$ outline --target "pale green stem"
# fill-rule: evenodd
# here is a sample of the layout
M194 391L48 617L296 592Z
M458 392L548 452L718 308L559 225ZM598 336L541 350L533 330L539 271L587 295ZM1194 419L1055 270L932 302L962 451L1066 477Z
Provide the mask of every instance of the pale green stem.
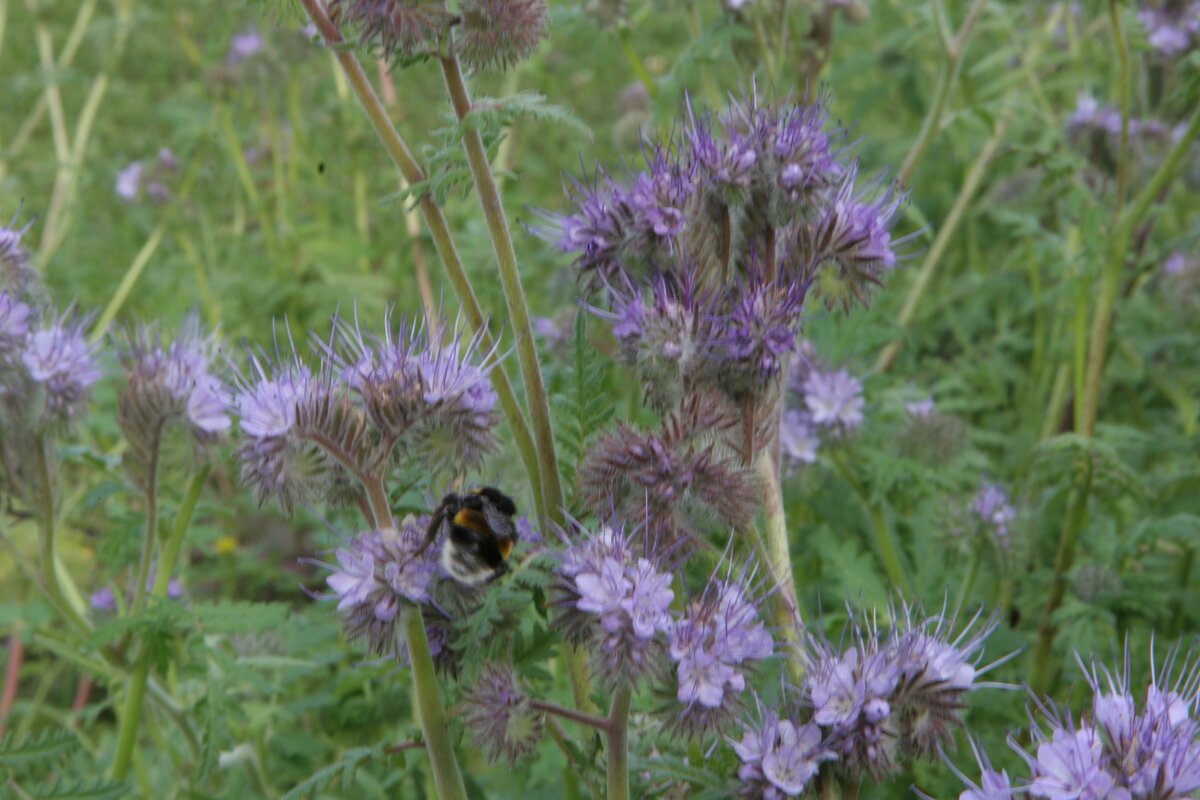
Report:
M957 82L961 69L963 52L976 22L982 13L987 0L976 0L969 9L953 41L949 40L941 10L941 0L933 0L934 15L943 44L945 60L938 78L933 97L919 132L903 162L897 177L898 182L903 185L907 184L918 163L941 125L947 102Z
M162 552L152 590L153 595L161 598L166 596L170 578L173 573L189 523L192 517L211 468L206 464L191 480L180 506L176 519Z
M466 800L466 791L449 735L449 729L443 710L433 662L429 649L423 618L418 608L409 608L404 611L405 636L410 659L419 719L435 783L440 800Z
M1079 534L1085 521L1092 482L1092 472L1089 464L1082 484L1072 492L1067 514L1062 527L1052 575L1032 655L1028 686L1036 694L1043 695L1049 690L1053 671L1051 666L1053 647L1058 629L1053 618L1065 595L1067 574L1072 565Z
M1109 6L1111 23L1120 66L1119 72L1120 80L1121 115L1117 168L1117 184L1116 207L1120 210L1124 205L1129 182L1130 150L1129 130L1131 107L1131 72L1128 45L1120 24L1120 3L1116 0L1110 0Z
M123 781L127 775L136 742L151 666L150 654L144 651L139 657L127 682L125 701L120 718L117 747L111 774L114 780ZM207 465L191 481L177 513L165 548L157 566L152 592L158 598L166 597L172 571L209 472ZM139 590L135 596L134 616L140 608L138 601L142 600L145 577L139 575ZM148 509L157 506L153 498L155 480L152 476L147 493ZM146 537L157 539L157 534L148 521ZM154 448L156 463L158 446ZM152 466L152 475L156 468Z
M38 435L35 444L38 478L41 485L41 504L40 515L42 524L40 550L42 571L47 591L53 601L74 625L85 632L89 627L86 621L64 594L57 570L56 539L57 521L55 517L53 480L49 468L49 452L50 444L44 435Z
M157 225L138 252L123 276L112 297L98 318L89 337L89 341L94 344L103 337L131 294L132 290L156 252L175 214L188 197L199 175L202 159L194 158L183 178L169 208L164 212Z
M913 596L911 584L900 554L900 550L882 507L872 501L866 489L856 478L840 452L834 452L831 459L839 472L858 496L868 513L877 550L881 561L893 586L909 599Z
M992 135L985 143L968 171L952 209L945 219L907 296L897 317L897 324L903 330L907 330L913 319L919 305L930 285L964 214L974 197L987 171L987 167L1000 144L1013 115L1013 111L1007 110L998 121ZM902 341L894 341L880 353L874 368L878 372L887 372L893 365L902 345Z
M983 544L977 541L972 554L967 573L961 584L956 604L953 608L955 613L960 613L968 602L975 585L981 565L983 552Z
M143 610L151 566L158 541L157 484L159 457L163 424L160 422L151 437L150 459L147 468L147 483L145 491L146 513L145 531L141 558L133 589L134 593L129 616L137 618Z
M341 67L340 75L344 74L374 129L395 165L410 184L421 183L426 177L424 171L394 126L361 65L335 25L331 21L318 0L302 0L307 13L331 47L331 53ZM420 197L419 207L438 254L472 330L479 335L482 349L489 352L496 344L487 326L487 321L461 261L444 214L429 195ZM527 422L502 365L496 365L489 374L531 483L540 522L544 528L548 526L549 518L540 476L537 451Z
M608 719L607 744L607 800L630 800L630 791L628 756L628 719L632 696L632 690L628 684L622 684L614 693Z
M547 511L553 521L562 524L564 502L557 465L548 396L541 371L529 313L509 224L480 133L475 127L466 126L462 136L463 145L492 241L511 324L517 344L518 355L540 469L540 474ZM457 118L461 123L472 110L471 99L457 57L452 54L440 58L444 80Z
M638 79L643 85L652 100L657 99L658 93L657 87L633 44L629 25L623 23L618 30L618 36L621 42L622 48L630 65Z
M1076 431L1089 437L1094 433L1098 413L1100 389L1104 369L1109 330L1115 304L1119 291L1120 277L1134 232L1158 197L1179 173L1180 164L1200 132L1200 106L1194 112L1183 134L1176 142L1146 185L1129 206L1118 214L1108 248L1100 292L1093 321L1088 355L1084 401L1081 414L1076 418Z
M789 673L794 681L799 681L804 675L805 667L800 657L799 638L802 622L791 561L789 537L779 471L765 449L757 460L756 467L764 493L764 514L767 562L774 584L771 607L777 632L785 640Z

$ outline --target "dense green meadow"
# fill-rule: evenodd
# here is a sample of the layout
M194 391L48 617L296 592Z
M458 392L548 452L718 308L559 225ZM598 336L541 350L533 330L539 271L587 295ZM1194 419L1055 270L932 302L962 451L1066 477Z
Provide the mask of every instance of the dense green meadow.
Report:
M1200 3L974 0L482 0L445 4L319 0L0 0L0 491L0 798L298 798L1001 798L1020 791L1051 800L1200 798ZM448 492L468 498L431 519ZM517 513L474 488L509 494Z

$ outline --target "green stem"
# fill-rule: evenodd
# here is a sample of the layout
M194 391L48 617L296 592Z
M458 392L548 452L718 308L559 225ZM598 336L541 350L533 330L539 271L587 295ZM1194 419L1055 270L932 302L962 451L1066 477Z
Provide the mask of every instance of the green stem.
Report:
M158 529L157 482L162 429L164 424L160 422L151 437L150 457L147 469L147 485L145 490L146 512L145 532L141 557L133 589L134 593L129 616L138 617L143 609L148 586L150 571L158 539ZM159 573L163 572L160 565Z
M127 775L135 745L152 664L148 653L142 652L127 682L126 696L120 719L117 748L112 769L113 780L123 781ZM151 592L156 598L166 597L172 571L210 469L206 465L191 480L176 516L166 546L160 559ZM149 487L147 492L148 506L151 510L157 505L153 499L158 448L156 443ZM139 575L139 592L135 595L134 616L140 609L139 603L144 597L143 589L146 580L145 576ZM147 539L157 538L156 532L148 521ZM156 515L152 510L147 517L155 519Z
M121 712L116 752L111 771L111 778L116 781L124 781L128 773L136 740L151 662L147 655L143 654L139 659L127 682L125 702Z
M982 544L977 542L972 554L966 577L961 584L957 601L953 609L956 614L961 612L970 598L981 566L983 550Z
M1053 646L1057 631L1053 616L1062 603L1066 587L1066 576L1073 563L1079 533L1085 521L1092 480L1091 467L1089 462L1082 484L1073 491L1067 514L1062 527L1053 571L1032 656L1028 686L1034 692L1042 696L1049 690L1052 675L1051 662Z
M185 535L211 468L206 464L191 480L180 506L160 559L152 591L155 597L165 597Z
M1002 141L1006 129L1013 117L1013 112L1009 109L1000 117L991 136L985 143L969 169L951 211L945 219L907 296L897 317L897 324L903 330L907 330L925 293L931 284L937 269L961 220L986 174L988 165ZM887 372L893 365L901 347L901 341L895 341L887 346L881 353L875 364L875 372Z
M551 519L561 524L563 520L563 497L556 458L548 397L541 372L526 299L520 276L517 259L506 215L480 132L474 127L464 126L462 141L492 241L511 324L517 343L518 356L532 425L546 507ZM472 110L471 100L457 57L451 54L440 59L444 80L457 118L461 123Z
M57 522L55 518L54 497L54 488L49 468L49 452L50 444L44 435L39 435L35 441L35 455L38 473L38 479L41 485L41 532L40 553L42 574L50 597L72 624L85 633L89 629L87 622L79 611L64 594L57 570L56 539Z
M939 74L932 101L922 122L922 126L907 155L896 178L900 184L906 185L935 134L940 128L947 102L957 82L961 69L963 52L972 30L986 4L986 0L975 0L952 42L946 38L944 19L941 13L941 0L933 0L934 14L944 46L945 61Z
M583 712L547 701L531 699L529 704L534 708L595 729L604 732L610 731L611 723L611 718Z
M658 96L658 91L653 79L633 45L629 24L620 24L618 31L618 36L627 59L635 74L646 90L651 100L656 100Z
M1130 141L1129 136L1129 127L1131 107L1131 90L1130 61L1127 41L1123 34L1120 22L1120 5L1118 0L1110 0L1109 6L1111 23L1120 66L1119 72L1120 78L1121 115L1117 168L1117 185L1116 206L1119 210L1124 204L1129 181Z
M790 544L779 471L766 450L757 459L756 466L764 493L764 515L767 563L775 585L771 606L775 627L785 643L789 674L796 683L803 678L806 669L800 654L800 632L802 624L790 554Z
M632 690L628 684L623 684L614 694L608 719L607 744L607 800L629 800L630 794L628 759L628 718L632 697Z
M837 469L861 500L870 518L873 535L880 559L894 587L907 597L913 597L911 584L901 558L899 548L881 506L872 502L866 489L856 478L840 452L835 452L831 459Z
M1182 136L1174 145L1145 186L1129 206L1118 214L1109 246L1089 344L1084 397L1082 412L1076 419L1076 431L1090 437L1094 432L1098 414L1100 386L1103 375L1108 338L1115 304L1119 291L1120 277L1134 232L1159 196L1179 173L1179 166L1200 132L1200 106L1194 112Z
M396 166L411 185L425 181L426 176L409 147L394 126L361 65L336 26L331 21L318 0L302 0L305 9L331 48L332 55L336 59L381 142ZM435 247L473 332L480 336L481 349L491 351L496 343L487 327L487 321L460 258L443 211L426 195L420 198L419 206ZM549 518L540 476L537 453L529 427L504 368L497 364L489 374L530 481L540 522L543 528L548 528Z
M434 781L440 800L466 800L466 791L449 735L449 731L439 694L434 665L429 649L423 617L417 608L409 608L404 611L405 634L410 658L418 715L431 765Z

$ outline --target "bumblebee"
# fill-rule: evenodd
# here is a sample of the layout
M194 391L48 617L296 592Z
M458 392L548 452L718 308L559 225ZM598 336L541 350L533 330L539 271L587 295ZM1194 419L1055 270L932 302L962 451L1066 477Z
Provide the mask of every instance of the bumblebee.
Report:
M493 487L483 487L467 494L448 493L434 512L426 531L425 547L429 546L441 532L446 532L441 554L441 563L446 572L458 582L468 586L480 586L497 578L509 569L506 562L519 536L513 518L518 511L513 500Z

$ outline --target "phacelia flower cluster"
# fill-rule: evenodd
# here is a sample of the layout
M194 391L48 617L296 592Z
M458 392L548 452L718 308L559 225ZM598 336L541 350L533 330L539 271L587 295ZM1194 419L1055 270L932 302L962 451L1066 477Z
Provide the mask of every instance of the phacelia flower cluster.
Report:
M610 688L628 682L636 685L663 673L665 647L662 636L671 630L670 604L674 598L670 574L661 570L655 561L648 557L644 545L636 545L625 531L606 526L593 533L582 531L570 540L556 569L558 580L555 587L556 625L569 640L586 645L592 653L594 672Z
M177 175L179 167L178 159L169 148L164 147L160 149L155 160L148 165L140 160L133 161L119 172L115 184L115 191L120 198L129 203L139 202L144 196L159 204L167 202L171 197L171 185Z
M396 632L404 607L429 602L431 589L438 575L437 557L430 548L421 551L428 518L414 518L409 516L399 526L363 531L334 552L335 563L311 562L331 570L326 581L338 603L346 636L351 639L365 638L371 653L400 656L403 637Z
M676 665L676 698L683 707L677 718L677 727L688 736L700 738L719 730L739 709L741 696L746 689L746 673L758 662L771 656L774 651L773 639L760 620L755 600L743 581L713 579L699 596L688 603L683 613L674 623L669 635L669 656Z
M766 106L753 91L718 118L689 108L675 138L646 144L644 168L621 179L600 167L588 181L572 180L568 191L575 210L567 214L541 213L549 225L534 231L564 252L574 254L576 266L590 289L604 292L606 301L593 308L610 322L627 361L643 383L652 404L662 408L683 392L704 389L719 391L735 402L769 393L794 353L807 293L815 286L829 305L868 301L868 290L896 265L901 255L890 233L906 196L895 187L859 179L859 169L839 149L843 133L828 123L828 98Z
M1122 122L1121 111L1114 106L1101 105L1090 93L1082 93L1078 96L1076 108L1068 118L1065 131L1068 140L1081 150L1091 163L1106 174L1114 174L1119 158ZM1145 166L1157 164L1164 154L1183 134L1185 126L1181 124L1173 126L1159 119L1130 117L1128 128L1129 143L1135 162Z
M468 68L479 71L504 71L528 58L547 35L548 11L545 0L467 0L460 5L461 24L455 35L455 50Z
M511 667L500 662L492 662L483 666L478 677L465 689L461 707L464 713L463 723L472 734L475 745L486 753L489 760L494 761L501 759L514 763L532 754L542 737L545 715L532 706L530 699L519 686Z
M21 240L32 224L31 221L21 228L16 227L17 216L6 226L0 226L0 292L20 293L26 290L35 276L28 249L22 245ZM0 326L4 325L0 318Z
M193 316L175 341L165 345L154 332L142 331L130 341L120 357L128 381L120 397L119 422L136 455L145 463L157 447L164 427L173 422L183 423L195 441L202 444L211 441L231 426L231 419L228 413L231 399L222 381L211 372L210 360L214 345L213 341L202 337L197 320Z
M806 646L809 671L801 686L806 704L782 721L764 715L762 725L747 724L747 737L736 749L743 762L739 773L745 797L792 797L800 795L820 769L831 769L856 780L865 777L877 780L895 771L900 758L927 757L952 744L954 727L961 725L966 694L981 686L977 678L989 668L976 666L985 640L998 623L996 619L981 620L979 614L963 625L944 616L920 617L912 607L894 608L892 628L885 632L871 619L852 614L842 647L819 635L809 635ZM785 750L794 767L775 775L765 755L771 748ZM782 725L785 720L791 728L770 731L771 725Z
M903 424L895 438L897 448L902 454L930 465L944 465L954 460L963 450L967 442L967 431L963 421L942 411L930 397L919 401L905 403L905 412Z
M1153 669L1154 676L1143 694L1132 685L1128 649L1120 672L1099 665L1084 670L1092 692L1091 714L1075 721L1070 714L1042 706L1046 719L1032 728L1033 753L1021 749L1011 737L1010 742L1029 766L1031 776L1017 787L1012 786L1006 773L995 773L984 756L978 756L983 768L982 787L973 786L961 796L987 800L1010 796L1015 790L1048 800L1186 800L1200 790L1200 722L1197 711L1200 688L1200 667L1188 658L1180 666L1178 649L1172 651L1163 669ZM1172 672L1179 673L1173 683L1170 677Z
M584 460L579 473L581 500L605 521L616 518L632 521L666 542L706 532L715 520L727 528L748 524L756 510L759 494L755 475L743 466L744 461L723 446L720 436L738 423L726 405L698 394L685 401L681 409L668 417L657 432L641 432L620 422L614 430L601 435Z
M863 389L861 382L847 371L829 368L821 361L810 343L801 341L797 358L793 361L788 381L788 405L783 414L780 437L782 454L794 465L816 462L818 448L823 438L835 439L846 436L861 426L864 420L863 410L864 406Z
M1016 508L1011 504L1007 492L1001 484L985 481L971 502L969 510L1000 548L1005 548L1011 543L1010 526L1015 520L1017 516Z
M1138 12L1137 17L1145 31L1148 43L1164 58L1177 58L1200 46L1200 3L1193 0L1169 0L1155 5L1148 4Z
M398 446L431 471L475 465L492 448L497 399L488 376L494 363L491 352L480 352L479 339L430 340L426 330L446 331L443 323L416 324L396 332L388 319L382 336L368 336L355 324L339 321L330 340L315 342L319 365L313 370L295 354L271 362L262 357L252 357L249 374L243 375L235 399L244 440L238 450L244 481L254 487L261 502L274 497L288 510L297 500L320 499L339 503L355 498L357 482L379 480Z
M0 416L8 433L17 434L59 429L75 421L86 410L91 388L101 376L95 346L87 341L84 331L86 321L70 311L55 317L48 310L38 309L24 302L18 294L0 291Z

